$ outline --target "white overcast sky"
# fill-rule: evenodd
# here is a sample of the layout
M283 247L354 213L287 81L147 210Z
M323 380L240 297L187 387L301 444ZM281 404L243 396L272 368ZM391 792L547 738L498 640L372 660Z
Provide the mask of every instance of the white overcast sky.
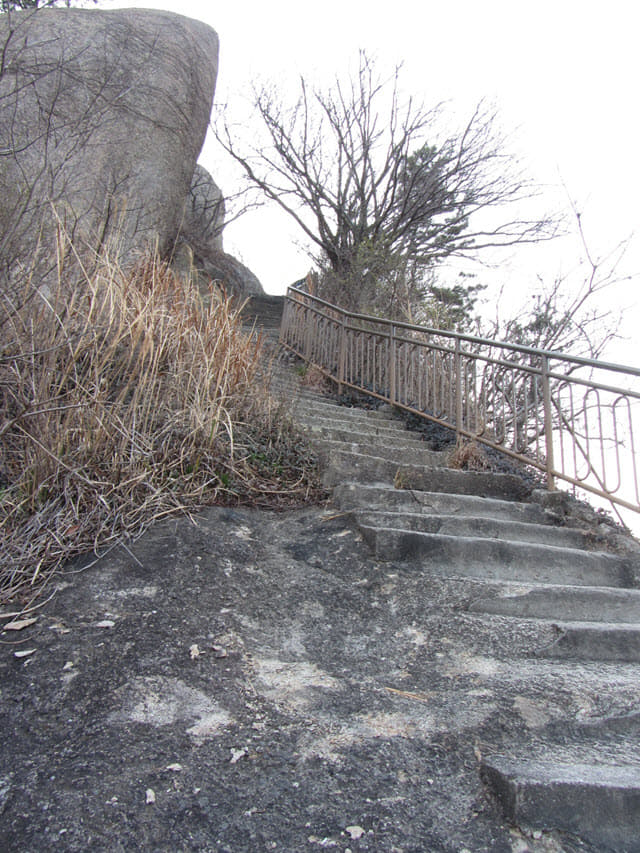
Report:
M102 8L129 6L166 9L204 21L219 32L220 60L216 100L231 102L257 78L287 85L300 75L328 80L345 69L362 47L377 58L380 69L389 69L402 61L405 89L432 104L445 100L463 117L482 97L496 103L503 130L515 133L514 143L532 177L548 187L550 209L566 198L562 183L580 210L592 253L599 257L635 231L637 235L624 261L623 273L640 273L640 144L638 34L640 30L640 5L634 0L539 0L535 4L508 0L338 0L308 3L279 0L248 2L241 0L162 0L134 3L104 0ZM241 258L257 274L268 292L284 292L285 286L306 273L310 262L293 244L298 236L278 213L270 211L228 228L224 247ZM480 274L527 297L536 273L569 272L579 259L579 243L570 239L552 249L525 252L498 270ZM640 321L639 278L608 297L626 309L626 333L632 336ZM200 159L226 191L215 147L208 141ZM634 345L626 346L622 360L638 364Z

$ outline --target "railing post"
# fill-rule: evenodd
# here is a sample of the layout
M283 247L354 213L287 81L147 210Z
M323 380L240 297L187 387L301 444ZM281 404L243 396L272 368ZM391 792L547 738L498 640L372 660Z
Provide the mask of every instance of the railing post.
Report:
M456 380L456 434L457 442L460 442L462 435L461 431L463 424L463 399L462 376L462 370L461 347L460 339L456 336L455 351L455 365L454 367Z
M343 385L345 377L346 349L346 319L344 315L342 315L340 321L340 326L338 350L338 392L341 396L343 392Z
M288 293L285 297L282 317L279 329L278 338L279 346L285 343L287 339L287 328L289 308L289 304L288 299Z
M397 404L397 389L396 366L396 344L395 327L393 323L390 325L389 338L389 401L393 404Z
M552 409L549 376L549 360L547 355L543 353L541 362L542 376L543 404L544 420L545 442L546 466L547 486L549 490L555 489L555 480L553 472L554 468L553 435Z
M310 310L305 306L303 310L304 338L304 357L307 362L311 362L312 344L312 336L313 332L309 318Z

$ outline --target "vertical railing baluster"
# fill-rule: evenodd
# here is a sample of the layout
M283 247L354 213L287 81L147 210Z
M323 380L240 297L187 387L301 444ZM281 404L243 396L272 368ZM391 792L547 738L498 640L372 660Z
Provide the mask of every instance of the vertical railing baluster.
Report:
M543 353L542 358L542 377L543 399L545 442L546 467L547 487L551 490L555 489L554 466L553 439L553 428L552 413L551 394L549 376L549 359L547 355Z
M462 437L463 419L463 405L462 372L461 345L460 339L456 336L455 347L455 364L454 368L455 372L456 427L456 432L457 440L460 441Z
M346 318L342 314L340 322L339 342L338 363L338 392L341 396L343 392L343 386L345 378L346 339Z
M393 404L397 403L397 388L396 384L397 380L396 373L396 342L395 327L392 322L389 329L389 364L388 368L389 374L389 394L390 402Z

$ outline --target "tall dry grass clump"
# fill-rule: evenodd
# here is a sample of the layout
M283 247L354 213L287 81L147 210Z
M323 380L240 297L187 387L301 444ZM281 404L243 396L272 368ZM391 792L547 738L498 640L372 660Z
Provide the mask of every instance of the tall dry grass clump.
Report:
M305 446L289 424L277 417L255 376L262 357L260 344L242 332L239 313L225 297L214 292L206 306L190 277L177 277L165 263L149 258L128 274L104 257L92 274L71 290L60 285L55 293L26 292L21 309L4 302L0 308L0 600L31 600L55 570L74 554L103 549L118 541L139 535L150 523L171 513L217 502L274 505L307 499L314 490L314 468Z

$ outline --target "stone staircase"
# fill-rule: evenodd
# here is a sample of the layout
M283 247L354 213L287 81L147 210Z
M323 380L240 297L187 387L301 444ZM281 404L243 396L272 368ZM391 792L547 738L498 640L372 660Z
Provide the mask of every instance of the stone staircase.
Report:
M640 676L640 549L635 541L612 532L607 537L595 512L591 520L559 514L546 494L529 488L519 475L448 469L448 451L434 451L387 406L376 411L342 406L337 401L304 387L284 358L272 379L272 390L290 401L295 419L306 428L320 456L324 480L339 511L350 514L375 560L401 563L431 575L472 581L482 590L467 607L481 618L552 623L557 637L550 645L531 649L531 657L551 691L560 689L562 681L578 666L585 676L585 693L601 691L603 680L627 682ZM510 822L533 829L558 829L573 833L601 850L640 851L640 679L637 703L625 713L586 722L572 721L545 727L544 735L483 756L479 770ZM273 328L273 313L265 323Z

